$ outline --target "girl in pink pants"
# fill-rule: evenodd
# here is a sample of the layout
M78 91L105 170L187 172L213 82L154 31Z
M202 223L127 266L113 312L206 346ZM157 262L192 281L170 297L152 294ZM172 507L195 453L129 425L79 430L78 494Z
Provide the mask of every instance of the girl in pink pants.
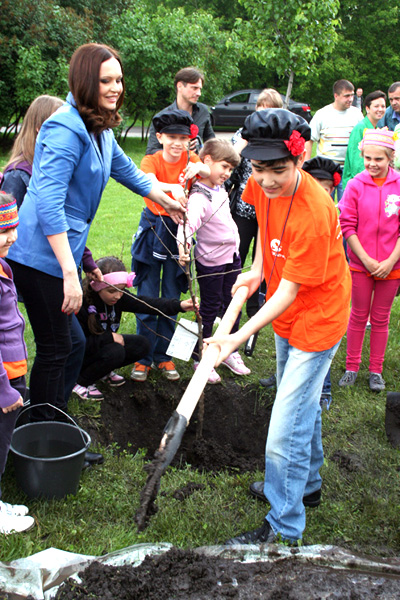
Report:
M352 274L352 306L347 334L347 347L346 372L338 383L341 387L353 385L356 379L360 365L365 329L369 314L371 323L369 377L369 385L372 391L381 391L385 389L385 383L382 377L383 362L388 338L388 328L391 309L400 281L400 173L395 172L390 166L394 152L393 132L385 129L366 130L360 148L364 160L365 170L348 183L342 199L339 204L341 228L348 244L349 263Z

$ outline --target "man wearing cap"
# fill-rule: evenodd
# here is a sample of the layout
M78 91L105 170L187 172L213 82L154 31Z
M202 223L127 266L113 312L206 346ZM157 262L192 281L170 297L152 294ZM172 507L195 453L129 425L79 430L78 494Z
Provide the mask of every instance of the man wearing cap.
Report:
M305 526L305 506L318 506L321 498L321 480L319 470L323 463L320 396L324 379L346 329L349 313L351 280L343 249L341 232L335 207L331 199L317 182L307 173L300 170L305 158L305 142L310 139L310 129L305 120L284 109L269 109L256 112L246 119L242 134L248 143L242 154L251 160L253 172L241 198L255 206L259 230L257 250L251 271L239 275L232 292L242 285L248 287L248 297L257 289L263 278L267 284L266 302L255 315L237 332L228 336L208 339L204 343L217 343L220 347L217 365L258 330L270 323L274 329L277 361L277 392L272 411L266 447L264 482L251 483L250 492L261 500L270 502L270 509L261 527L230 539L227 544L254 544L281 541L294 545L301 539Z
M385 114L379 121L377 125L378 128L388 127L389 130L394 131L396 126L400 123L400 81L396 81L390 86L388 90L388 94L390 105L386 110Z
M343 79L335 82L333 88L334 102L324 107L317 111L310 122L311 132L311 140L306 144L307 150L306 160L311 157L313 141L317 142L317 155L331 159L343 166L345 159L349 138L352 130L357 123L363 119L363 114L359 109L352 105L354 94L354 86L350 81ZM337 199L339 201L343 193L342 187L340 184L337 189Z
M386 95L382 90L377 90L367 95L365 99L365 106L367 115L354 127L350 135L343 171L343 189L345 189L348 181L364 170L364 160L359 149L359 145L363 137L365 129L373 129L377 127L379 121L385 113L386 105Z
M197 101L201 94L204 81L204 74L194 67L188 67L180 70L175 76L174 81L174 85L176 92L176 99L173 103L162 110L159 114L173 110L179 109L187 111L191 116L195 125L199 128L198 135L202 141L206 141L211 138L216 137L212 128L210 114L207 106ZM152 154L161 149L153 122L150 127L146 155ZM194 139L191 145L191 150L196 150L196 140Z

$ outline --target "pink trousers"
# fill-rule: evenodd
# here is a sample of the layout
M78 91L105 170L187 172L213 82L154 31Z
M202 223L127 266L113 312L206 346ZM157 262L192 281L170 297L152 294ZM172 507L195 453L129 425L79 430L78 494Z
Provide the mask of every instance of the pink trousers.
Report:
M400 279L384 280L376 280L372 277L368 277L366 273L352 271L352 305L347 334L347 347L346 370L359 372L365 330L369 315L371 324L370 345L370 354L369 371L375 373L382 373L385 352L388 339L390 311L400 283Z

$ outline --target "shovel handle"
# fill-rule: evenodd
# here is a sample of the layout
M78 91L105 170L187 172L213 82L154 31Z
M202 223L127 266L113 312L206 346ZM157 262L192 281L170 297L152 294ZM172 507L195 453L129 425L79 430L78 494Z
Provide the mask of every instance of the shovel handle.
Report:
M184 417L188 424L191 417L218 358L220 350L219 346L212 344L204 351L203 356L176 409L176 412ZM229 334L243 305L247 298L248 290L248 286L242 286L237 289L214 335L224 335Z

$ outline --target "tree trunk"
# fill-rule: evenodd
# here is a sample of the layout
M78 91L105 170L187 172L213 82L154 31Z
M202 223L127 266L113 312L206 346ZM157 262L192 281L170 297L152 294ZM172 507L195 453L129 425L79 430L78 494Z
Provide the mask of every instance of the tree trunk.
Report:
M294 71L290 70L289 80L288 83L286 95L285 100L283 106L286 110L288 107L291 95L293 85L294 75Z

